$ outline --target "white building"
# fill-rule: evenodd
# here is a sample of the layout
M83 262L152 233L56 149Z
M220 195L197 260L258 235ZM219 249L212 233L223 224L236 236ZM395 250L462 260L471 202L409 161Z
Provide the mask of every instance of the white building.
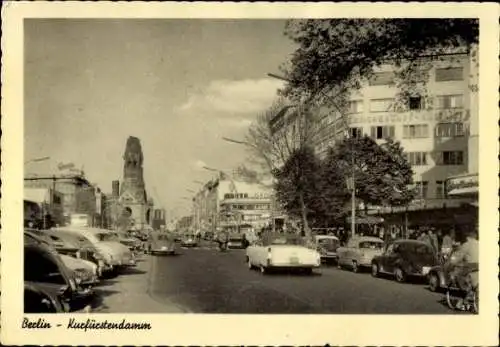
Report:
M400 142L414 171L413 179L420 193L417 199L403 210L410 211L457 208L474 200L471 195L447 193L446 183L450 177L467 175L466 186L475 176L477 183L478 161L478 94L474 87L478 80L478 67L471 54L460 53L441 56L437 59L424 58L422 66L427 68L420 71L421 78L403 99L396 99L401 93L396 87L395 65L387 64L377 69L371 79L363 83L360 90L352 92L347 113L342 115L335 109L320 108L318 132L314 138L314 146L319 156L323 157L329 147L344 136L347 125L350 136L357 137L366 134L381 144L388 137ZM395 213L402 208L377 208L376 213ZM282 122L289 132L293 132L296 122Z

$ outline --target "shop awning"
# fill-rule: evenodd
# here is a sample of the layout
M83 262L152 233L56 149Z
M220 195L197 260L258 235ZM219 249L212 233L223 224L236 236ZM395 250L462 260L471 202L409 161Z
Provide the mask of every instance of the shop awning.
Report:
M479 194L479 187L477 186L473 187L470 187L458 188L450 190L448 193L449 196L457 196L474 195Z
M384 222L384 218L375 216L356 216L355 221L358 224L379 224ZM347 223L351 223L352 218L350 216L348 217L347 218Z
M25 188L24 191L24 200L30 201L33 202L40 204L45 203L50 203L50 193L49 189L43 188Z

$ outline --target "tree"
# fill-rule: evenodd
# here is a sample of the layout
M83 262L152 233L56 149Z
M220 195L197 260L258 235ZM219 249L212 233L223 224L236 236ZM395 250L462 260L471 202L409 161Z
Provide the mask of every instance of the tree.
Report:
M366 136L358 138L348 138L336 145L329 156L329 162L337 165L346 179L354 174L355 179L356 197L362 200L365 204L380 205L405 205L413 199L415 192L411 187L413 172L411 166L406 159L400 143L389 139L382 145L378 145L372 138Z
M319 188L319 193L314 205L318 218L327 224L331 224L342 220L346 213L346 204L350 198L350 195L346 183L346 174L342 167L339 163L336 151L332 148L329 148L326 157L322 160L321 164Z
M320 161L316 156L313 149L307 145L294 150L281 168L275 170L276 183L275 185L277 198L290 216L299 217L302 221L306 237L311 238L311 233L308 222L308 215L312 208L315 204L315 200L318 198L320 189L320 173L321 165Z
M245 140L249 145L251 161L260 165L265 171L269 172L284 165L292 153L301 148L313 145L320 134L318 127L320 114L311 108L309 104L299 102L291 104L283 98L277 98L275 102L266 110L261 114L257 118L250 127L246 135Z
M284 96L293 98L305 94L313 94L334 88L346 93L354 89L359 89L361 80L372 76L374 68L389 60L401 68L397 73L399 80L399 90L409 90L403 86L412 83L413 77L422 71L417 67L430 59L439 59L463 48L467 53L478 44L479 25L477 19L449 18L450 19L435 18L421 19L395 18L393 19L325 19L289 20L284 33L300 47L293 53L290 63L282 67L282 71L289 82L282 92Z

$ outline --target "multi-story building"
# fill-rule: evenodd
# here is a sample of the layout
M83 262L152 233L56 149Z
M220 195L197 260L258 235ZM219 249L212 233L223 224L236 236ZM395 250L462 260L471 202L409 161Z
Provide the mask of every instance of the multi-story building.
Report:
M269 224L270 220L271 201L270 196L271 192L270 188L260 183L250 183L238 177L228 177L225 175L220 175L219 177L206 183L193 199L193 225L197 228L213 231L217 229L224 229L230 232L240 232L245 233L257 230Z
M62 219L59 224L65 224L69 223L70 214L77 213L87 214L94 218L100 212L96 209L99 208L100 190L94 186L86 179L83 174L74 174L47 176L32 176L24 178L24 186L26 189L33 188L45 188L61 194L62 198Z
M469 173L477 180L478 134L477 124L478 120L477 92L474 87L477 83L478 68L474 58L475 54L458 53L434 57L423 57L422 71L418 74L420 78L412 89L401 98L402 93L396 86L395 65L385 64L378 68L370 79L364 82L359 90L352 91L346 112L339 113L337 108L320 108L316 134L312 137L314 146L320 158L324 156L328 148L332 146L348 132L351 137L369 136L381 143L390 138L400 142L414 171L413 180L419 193L417 199L404 208L386 207L374 207L372 213L389 213L426 210L427 215L426 222L429 222L429 215L436 211L447 213L435 213L435 221L465 223L472 223L478 211L470 211L469 204L474 198L463 194L448 194L447 181L457 175ZM297 132L297 120L285 124L289 133ZM468 210L451 213L450 208L462 208ZM422 216L415 214L415 220ZM472 179L468 176L465 184Z

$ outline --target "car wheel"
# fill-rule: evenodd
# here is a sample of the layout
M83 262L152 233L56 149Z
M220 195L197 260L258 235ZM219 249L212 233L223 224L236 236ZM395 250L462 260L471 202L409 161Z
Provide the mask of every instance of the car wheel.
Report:
M395 277L397 282L404 282L406 280L406 276L404 272L401 268L400 269L399 267L395 269Z
M354 273L358 273L359 271L359 269L357 261L354 260L352 263L352 270Z
M431 273L429 277L429 290L433 292L437 292L439 289L439 279L436 273Z
M378 277L379 275L379 269L377 264L375 263L373 263L371 267L371 273L373 277Z

